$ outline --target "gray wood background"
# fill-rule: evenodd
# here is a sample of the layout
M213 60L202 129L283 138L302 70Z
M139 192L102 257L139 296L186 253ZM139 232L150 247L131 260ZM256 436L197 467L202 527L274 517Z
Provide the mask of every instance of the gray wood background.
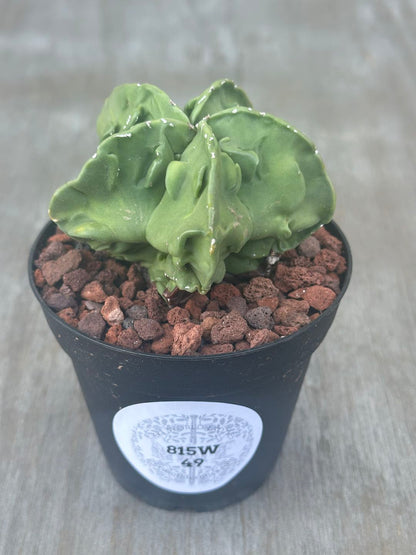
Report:
M1 373L0 552L6 554L284 554L415 554L416 453L415 276L416 8L414 0L219 1L70 1L2 2L0 15L1 290ZM69 359L56 344L28 287L26 272L27 251L47 217L47 205L54 188L73 177L96 146L95 119L103 101L116 84L134 81L151 82L165 89L181 105L217 78L232 77L247 90L256 107L284 118L309 135L318 146L338 193L336 219L350 239L355 265L352 283L326 341L313 357L281 457L265 486L241 504L208 514L172 513L147 506L124 492L112 478L98 444Z

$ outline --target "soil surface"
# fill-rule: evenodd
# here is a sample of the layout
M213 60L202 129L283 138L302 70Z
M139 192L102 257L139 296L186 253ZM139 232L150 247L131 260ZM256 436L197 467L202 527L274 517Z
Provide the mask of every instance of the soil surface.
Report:
M277 340L290 334L314 320L334 301L340 290L340 278L346 269L346 260L342 254L342 242L322 227L295 249L285 252L262 272L245 276L233 276L214 286L208 294L175 292L164 300L148 280L146 271L137 264L118 261L78 243L59 230L50 238L35 262L34 278L44 300L65 322L92 337L122 347L148 353L179 355L212 355L247 349Z

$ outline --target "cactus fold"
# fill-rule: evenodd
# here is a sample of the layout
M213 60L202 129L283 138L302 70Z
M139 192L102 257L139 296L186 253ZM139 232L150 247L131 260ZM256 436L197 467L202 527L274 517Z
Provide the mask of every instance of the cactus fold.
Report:
M255 269L272 250L278 252L293 248L320 226L332 218L335 205L334 191L313 143L287 123L271 115L255 111L245 93L229 79L214 83L200 95L188 102L183 111L174 104L164 92L152 85L125 84L117 87L106 101L97 121L97 130L100 141L96 154L86 162L78 178L60 187L52 197L49 209L50 216L63 231L99 250L105 250L115 257L143 263L161 293L177 288L189 291L207 292L213 283L222 281L226 271L240 273Z
M135 125L141 123L162 118L176 120L188 123L188 119L181 109L176 106L166 93L154 85L148 84L126 84L115 87L111 94L106 100L100 114L97 119L97 133L100 141L115 133L126 131Z
M238 197L241 180L241 169L226 153L222 152L214 134L207 123L203 121L198 124L196 136L184 151L180 161L174 161L169 165L166 175L166 192L153 213L148 224L146 236L150 244L158 250L170 256L169 264L174 263L178 270L174 276L168 274L172 282L181 289L187 289L191 286L182 279L181 268L191 268L196 278L191 288L207 291L213 282L221 281L225 273L225 259L232 252L238 252L251 236L252 226L248 210ZM161 274L157 263L149 268L150 277L158 283Z
M195 124L203 118L228 108L232 108L241 106L248 107L252 107L251 103L246 94L243 90L235 85L233 81L225 79L216 81L198 96L190 100L185 106L184 111L188 116L191 122Z

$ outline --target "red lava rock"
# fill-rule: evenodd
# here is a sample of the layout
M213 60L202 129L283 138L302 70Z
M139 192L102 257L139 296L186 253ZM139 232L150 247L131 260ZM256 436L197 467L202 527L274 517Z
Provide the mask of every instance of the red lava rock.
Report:
M289 267L282 264L278 264L276 270L275 279L275 283L278 288L285 293L303 287L315 284L321 284L324 279L323 275L315 269L300 267Z
M202 295L196 292L191 295L191 297L185 302L184 308L188 310L193 320L199 320L202 312L208 304L208 298L206 295Z
M277 314L275 315L275 319L276 323L281 324L285 326L292 327L301 327L309 323L310 321L309 317L303 313L294 311L287 308L282 307L279 309L277 309Z
M145 296L145 305L147 309L149 318L162 322L166 321L166 316L168 308L164 300L160 296L157 291L156 287L152 287L146 291Z
M128 280L123 282L120 287L120 291L122 296L130 299L130 300L134 299L137 291L136 285L134 281L132 281Z
M205 320L206 318L211 317L219 319L220 318L224 317L227 313L227 312L222 310L212 311L208 311L208 310L202 313L201 314L201 322Z
M300 327L310 322L309 318L307 314L309 307L308 303L302 300L289 299L273 313L273 316L275 323L290 327Z
M63 243L72 241L72 238L60 230L58 229L56 233L48 238L48 243L55 242L61 242Z
M321 227L312 235L320 241L321 247L325 247L335 251L339 254L341 254L342 248L342 242L337 238L329 233L325 228L326 227Z
M212 312L219 311L221 310L218 301L214 300L216 301L210 301L207 305L205 309L206 312Z
M136 285L137 288L142 288L146 285L145 284L141 270L140 266L136 263L132 263L129 267L127 271L127 278L129 281L133 281Z
M35 284L38 288L42 288L46 283L46 281L44 277L40 268L36 268L34 272L34 278Z
M174 326L172 331L173 335L173 341L171 354L174 356L193 355L197 351L201 344L202 334L202 329L200 325L195 325L190 322L186 323L179 323Z
M328 272L334 272L337 268L340 263L341 256L334 251L327 248L323 248L314 258L314 264L317 265L324 266Z
M78 315L78 319L81 320L87 314L90 312L86 307L85 305L86 301L81 301L79 305L77 313ZM100 312L101 307L100 305L100 309L97 311Z
M229 311L235 311L239 313L240 315L244 317L247 312L248 309L247 302L242 296L234 296L236 297L231 297L228 301L226 306Z
M200 306L193 300L192 299L188 299L184 306L185 309L189 312L190 316L193 320L199 320L202 310Z
M41 268L46 261L55 260L66 253L67 251L63 243L55 241L49 244L48 244L46 248L42 250L38 258L35 262L35 266L39 267Z
M169 354L173 343L173 338L172 327L168 324L164 323L166 324L162 324L163 336L158 339L153 340L151 344L151 351L157 354Z
M299 326L291 326L275 325L273 329L275 333L279 336L284 337L291 334L296 332L299 328Z
M288 292L288 297L292 299L303 299L304 297L303 298L306 289L304 288L299 288L301 289L297 289L289 293Z
M102 261L96 258L92 252L88 250L82 250L82 266L89 274L94 275L102 268Z
M54 311L59 312L64 309L69 308L76 308L77 304L75 300L72 296L63 294L52 290L45 295L44 294L44 299L48 306L54 310Z
M109 269L104 269L99 272L95 277L95 281L97 281L102 284L102 287L105 293L109 296L119 296L119 288L115 285L116 273Z
M208 296L204 294L200 294L199 292L194 292L189 299L202 309L204 309L207 305L209 301L209 300Z
M248 330L248 325L245 319L237 312L231 312L225 316L216 324L211 328L211 339L213 344L226 343L231 343L242 340Z
M167 312L167 322L173 326L178 323L190 321L190 312L186 309L185 309L178 306L171 309Z
M95 277L95 280L100 282L102 284L108 284L112 285L115 279L116 275L116 274L111 271L109 268L99 271Z
M278 291L273 283L271 279L262 277L253 277L247 285L243 287L243 294L248 302L255 302L259 299L265 297L271 297L277 295Z
M343 274L347 269L347 263L345 257L341 256L340 255L340 260L338 266L337 265L336 271L339 275Z
M124 315L120 307L119 302L117 298L113 296L107 297L101 310L101 314L106 321L110 326L117 324L121 324L124 319Z
M132 328L123 329L118 335L117 340L117 345L126 348L136 350L142 345L142 341L136 331Z
M102 339L106 326L106 322L98 312L91 312L86 314L84 318L78 322L78 329L82 332L88 335L93 338L98 339Z
M59 289L59 292L65 296L70 297L75 300L75 295L71 288L67 285L63 283Z
M83 319L90 311L89 311L84 308L86 307L81 305L78 311L78 317L79 321Z
M241 296L240 291L232 284L223 282L219 284L214 285L211 289L210 296L211 300L218 301L220 307L226 307L227 303L231 297Z
M292 267L294 266L301 267L311 267L312 263L311 259L301 255L291 260L290 260L288 265Z
M105 267L106 269L111 271L115 277L120 279L121 280L125 280L127 276L127 271L126 267L118 262L114 259L110 258L105 261Z
M142 290L139 290L136 295L136 300L138 305L139 304L145 306L146 296L146 291Z
M59 281L63 276L66 273L77 268L81 262L82 258L81 254L78 250L72 249L55 260L51 260L42 265L42 273L49 285L53 285Z
M261 329L252 331L248 334L250 348L256 347L260 345L266 344L274 341L278 339L278 335L269 329Z
M234 348L232 344L231 343L228 343L224 344L219 344L215 345L209 344L205 345L200 349L200 353L204 355L226 354L227 353L233 352Z
M336 297L336 294L333 290L322 286L317 285L306 288L303 297L309 304L312 307L321 312L330 306Z
M118 298L120 307L123 311L126 311L134 305L134 301L126 297L123 296Z
M78 268L78 269L65 273L63 277L63 283L69 286L73 292L78 292L82 290L82 289L90 279L90 274L86 270L82 268Z
M272 311L273 312L278 307L279 303L279 298L280 297L277 296L273 297L264 297L257 300L257 305L260 307L269 307Z
M219 322L219 318L211 317L213 316L208 316L201 322L202 334L203 339L207 341L210 340L212 327L216 324L220 323Z
M120 295L120 289L116 286L113 284L103 284L103 288L105 292L108 296L114 296L119 297Z
M235 351L242 351L250 348L250 344L247 341L243 340L241 341L239 341L234 344Z
M326 266L318 265L313 265L309 267L309 269L311 272L315 272L320 273L324 278L327 273L327 269L324 267Z
M195 320L199 320L202 312L207 305L209 301L208 297L197 292L194 292L184 305L184 308L188 310L191 316Z
M163 334L163 330L159 322L153 319L149 318L141 318L134 321L133 327L138 334L140 338L146 341L149 341L160 338Z
M289 307L294 310L298 312L303 312L307 314L310 308L309 304L306 300L302 299L293 299L287 298L282 301L281 305L282 307L284 306Z
M104 290L102 284L98 281L94 280L85 285L81 292L81 298L88 300L95 301L93 302L103 303L107 297L107 295Z
M61 256L66 254L67 250L62 242L56 241L52 241L54 242L49 243L47 247L42 251L41 257L43 261L51 260L55 260Z
M319 252L321 248L319 240L314 236L312 235L300 243L297 249L300 255L307 258L314 258Z
M111 344L116 345L118 340L119 335L123 329L121 324L118 324L110 326L106 334L105 335L105 341Z
M53 292L58 292L57 288L53 286L48 286L50 285L46 284L42 287L41 292L43 298Z
M73 327L77 327L79 321L73 308L66 308L60 311L56 314L68 324Z
M272 316L272 310L268 307L258 307L248 311L245 316L245 318L250 326L256 329L267 329L271 330L275 324L274 320Z

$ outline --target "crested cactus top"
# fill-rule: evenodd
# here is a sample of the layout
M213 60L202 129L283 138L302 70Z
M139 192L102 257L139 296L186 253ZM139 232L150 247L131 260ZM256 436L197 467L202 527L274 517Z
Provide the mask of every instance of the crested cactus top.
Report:
M78 178L60 187L52 197L49 210L50 216L63 231L99 250L105 250L115 257L143 263L161 293L175 289L204 292L223 279L225 272L242 273L256 268L271 251L279 252L295 247L321 225L331 220L335 204L334 191L315 147L307 138L281 119L254 110L246 94L230 80L217 81L199 96L189 101L183 110L177 107L164 92L152 85L127 84L116 87L105 103L97 121L97 130L100 142L96 153L86 162Z

